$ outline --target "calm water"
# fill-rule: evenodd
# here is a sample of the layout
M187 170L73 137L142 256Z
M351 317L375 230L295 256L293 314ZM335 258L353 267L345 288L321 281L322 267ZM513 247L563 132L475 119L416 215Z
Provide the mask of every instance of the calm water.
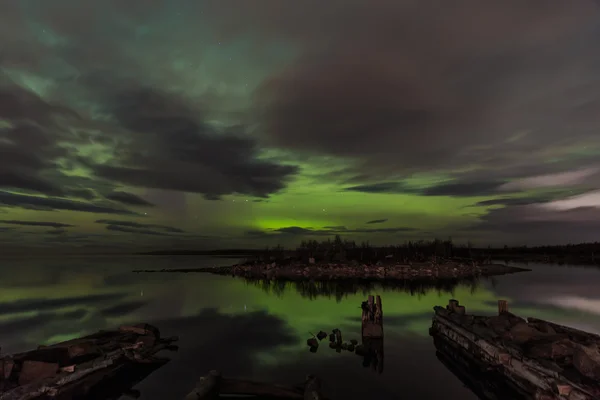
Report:
M437 360L432 340L428 335L433 305L445 305L450 297L458 299L471 313L495 314L497 298L508 299L512 311L523 316L533 316L595 332L600 332L600 270L592 268L528 265L535 271L496 278L476 284L464 284L445 289L409 288L369 290L382 296L385 319L385 368L382 375L362 366L362 358L347 352L337 353L323 344L317 353L310 353L305 343L311 332L340 328L346 339L360 339L360 304L367 294L351 288L252 284L239 279L201 274L134 274L129 271L138 268L178 268L231 264L233 260L204 258L159 258L137 257L113 259L100 257L92 259L75 258L59 259L0 259L0 344L3 353L10 353L130 322L148 322L160 327L163 336L179 335L180 352L171 354L172 361L136 387L142 392L142 399L182 399L194 386L199 376L211 369L219 369L224 375L290 384L300 384L308 372L323 378L326 394L335 399L451 398L468 400L477 398Z

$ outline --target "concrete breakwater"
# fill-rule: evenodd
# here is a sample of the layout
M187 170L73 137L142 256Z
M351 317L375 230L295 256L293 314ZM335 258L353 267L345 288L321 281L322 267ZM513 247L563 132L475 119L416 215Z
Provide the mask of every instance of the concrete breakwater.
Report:
M225 267L180 269L144 270L136 270L132 272L161 272L182 273L201 272L222 275L228 275L253 278L286 279L290 280L307 279L376 279L395 280L418 279L428 278L435 279L444 279L482 277L501 275L519 272L530 271L526 269L508 266L501 264L491 264L479 265L453 262L439 263L384 264L336 263L290 263L280 264L273 262L271 263L248 263Z

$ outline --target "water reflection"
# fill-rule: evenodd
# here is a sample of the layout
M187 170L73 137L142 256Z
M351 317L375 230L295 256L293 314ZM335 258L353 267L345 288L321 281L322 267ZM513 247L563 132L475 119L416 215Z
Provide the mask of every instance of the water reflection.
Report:
M180 352L172 356L172 361L136 386L145 400L183 398L207 370L218 369L226 376L295 385L308 373L318 374L324 382L327 396L334 399L376 399L417 398L476 399L476 395L462 384L437 358L428 333L434 305L446 305L449 298L457 298L471 314L496 314L498 298L508 299L512 312L524 316L532 316L600 333L600 270L529 265L534 271L498 277L491 280L434 283L413 281L400 285L383 285L379 282L314 282L292 283L252 281L207 274L133 274L132 269L190 268L233 264L235 260L194 257L139 257L117 258L100 257L92 259L77 258L25 260L0 260L0 344L3 353L15 352L132 322L147 322L159 327L165 336L180 336ZM385 368L382 374L365 373L361 358L348 352L322 351L312 354L306 350L306 339L310 332L340 328L348 338L361 338L361 319L359 306L367 294L380 294L384 300L385 336Z
M481 400L502 400L506 399L521 400L527 400L532 398L517 388L511 385L498 373L475 362L473 358L466 352L458 349L450 345L438 335L433 335L433 340L436 352L436 356L440 362Z
M474 295L484 282L489 282L492 278L446 279L434 282L430 279L398 281L389 281L362 279L345 279L320 281L316 280L307 280L289 281L278 279L236 278L245 280L248 284L259 288L267 294L282 297L289 290L295 290L303 299L314 300L320 297L333 298L339 303L346 299L351 295L364 295L374 292L395 292L406 293L412 296L423 296L433 291L439 295L452 293L459 285L469 289L470 293Z

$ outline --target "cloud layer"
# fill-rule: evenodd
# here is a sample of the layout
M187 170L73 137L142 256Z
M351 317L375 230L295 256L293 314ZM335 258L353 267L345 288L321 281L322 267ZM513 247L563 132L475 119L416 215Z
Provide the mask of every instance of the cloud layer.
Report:
M5 220L73 225L52 233L57 241L83 234L98 244L108 236L112 244L138 240L152 247L152 236L183 238L217 236L248 245L246 232L268 232L261 241L286 236L327 235L337 233L383 242L390 233L475 235L489 242L503 242L517 232L558 231L561 235L540 234L539 240L590 240L597 223L584 218L597 216L600 179L600 100L599 53L595 50L600 36L600 5L590 0L561 1L511 0L494 3L460 0L451 7L441 0L285 2L265 0L243 3L224 0L217 3L109 0L95 4L58 0L51 3L3 2L0 8L0 212L10 214ZM129 217L128 224L94 223L112 216ZM12 226L26 236L27 223ZM519 240L531 240L525 232Z

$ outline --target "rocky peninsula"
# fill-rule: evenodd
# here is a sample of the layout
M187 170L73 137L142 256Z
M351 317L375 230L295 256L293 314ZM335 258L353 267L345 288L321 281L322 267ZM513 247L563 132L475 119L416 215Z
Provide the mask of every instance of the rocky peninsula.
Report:
M354 261L346 262L311 262L307 263L294 261L280 262L263 262L253 261L231 266L221 267L151 270L136 270L132 272L210 273L220 275L228 275L247 278L258 278L292 280L322 280L355 279L398 280L423 279L460 279L495 276L526 271L530 270L499 264L478 264L471 262L448 261L442 262L389 263L379 262L368 264Z

